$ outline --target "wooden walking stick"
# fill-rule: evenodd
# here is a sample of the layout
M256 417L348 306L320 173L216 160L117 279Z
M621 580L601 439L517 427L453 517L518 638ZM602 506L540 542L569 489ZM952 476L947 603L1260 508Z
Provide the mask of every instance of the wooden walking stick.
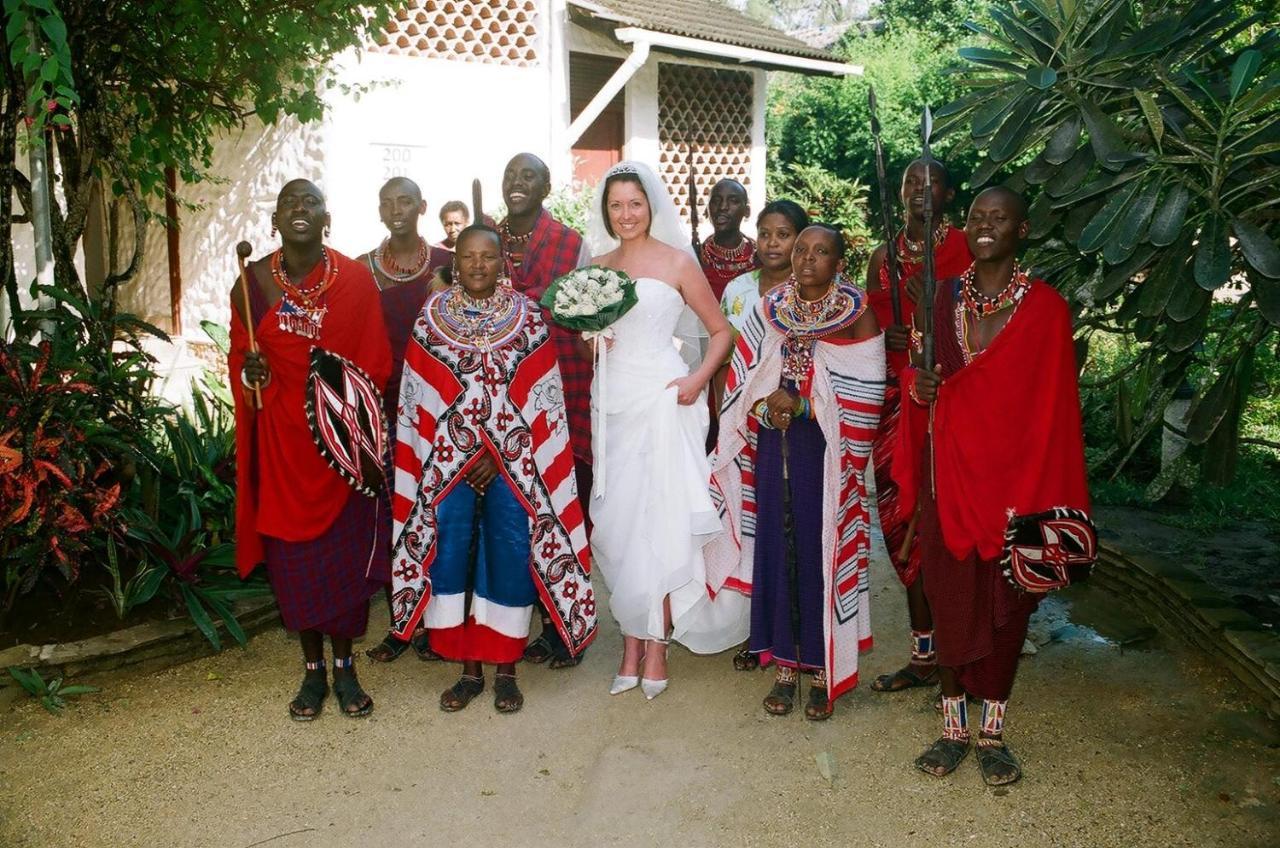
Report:
M477 178L472 180L472 194L473 220L477 223L484 223L484 218L482 198L482 189L480 180Z
M871 129L874 141L876 169L880 197L881 219L885 236L885 253L884 264L887 272L893 324L900 326L903 322L901 296L899 288L901 275L891 211L892 203L883 151L880 123L878 119L876 95L873 87L869 87L868 99Z
M244 313L243 317L248 334L250 352L258 353L256 342L252 310L249 290L250 282L247 271L246 261L252 252L252 245L247 241L240 241L236 246L237 262L241 280ZM262 409L261 387L255 382L253 388L255 409Z

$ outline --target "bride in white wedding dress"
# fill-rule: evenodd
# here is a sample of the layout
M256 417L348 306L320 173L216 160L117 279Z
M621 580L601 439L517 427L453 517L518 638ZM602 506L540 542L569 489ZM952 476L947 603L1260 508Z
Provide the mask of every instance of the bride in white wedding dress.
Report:
M597 188L588 237L597 264L625 272L635 281L638 303L615 324L592 385L593 441L595 484L590 505L593 557L609 588L611 610L624 636L624 654L610 693L619 694L639 686L650 700L667 688L666 644L671 637L697 653L716 653L744 641L749 624L746 604L727 598L713 604L706 588L702 547L720 532L720 522L709 493L710 470L704 449L709 420L705 389L717 367L728 358L732 333L692 252L669 192L647 165L623 161L609 170ZM706 357L698 355L705 339Z

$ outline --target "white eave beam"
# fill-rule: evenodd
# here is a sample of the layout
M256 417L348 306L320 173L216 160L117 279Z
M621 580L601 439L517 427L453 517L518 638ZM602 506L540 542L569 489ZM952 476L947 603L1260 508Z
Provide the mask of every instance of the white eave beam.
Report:
M773 68L837 76L862 75L863 66L838 62L817 60L768 51L649 30L636 27L625 27L614 30L614 35L620 42L637 45L644 44L648 48L666 49L767 66ZM612 77L605 89L613 82Z
M632 42L632 50L630 54L594 96L579 115L573 120L568 129L563 143L568 147L572 147L599 116L605 108L648 59L650 48L649 41L635 38Z

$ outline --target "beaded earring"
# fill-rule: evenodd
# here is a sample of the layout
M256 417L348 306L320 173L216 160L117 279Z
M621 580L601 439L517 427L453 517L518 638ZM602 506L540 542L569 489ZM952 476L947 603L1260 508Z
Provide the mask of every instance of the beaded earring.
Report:
M277 228L273 218L270 232L270 236L273 240L277 234Z

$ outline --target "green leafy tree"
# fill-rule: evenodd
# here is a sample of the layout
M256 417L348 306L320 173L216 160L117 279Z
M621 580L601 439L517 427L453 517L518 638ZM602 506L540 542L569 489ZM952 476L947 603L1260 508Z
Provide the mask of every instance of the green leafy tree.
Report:
M1125 372L1127 403L1138 420L1129 445L1117 445L1100 460L1118 472L1146 435L1156 431L1168 399L1188 376L1202 385L1185 427L1191 443L1202 446L1205 478L1226 483L1233 473L1242 412L1255 387L1255 355L1280 325L1280 258L1276 186L1280 179L1280 41L1264 15L1229 0L1176 0L1147 4L1108 0L1019 0L990 6L988 26L974 25L986 43L959 51L968 64L961 77L968 92L938 112L938 131L983 153L974 184L1001 178L1030 196L1035 261L1044 274L1080 305L1082 336L1097 332L1131 333L1146 346Z
M892 197L897 195L897 184L908 162L920 155L920 118L923 104L941 105L961 94L961 89L945 72L954 59L938 48L931 34L907 30L880 34L849 36L839 50L847 61L864 66L864 75L836 79L783 76L770 83L767 137L771 172L795 165L819 167L844 180L870 183L871 210L878 213L879 199L868 107L868 86L875 86ZM935 155L946 162L958 186L979 160L971 146L945 139L935 147ZM963 192L956 205L965 203Z
M881 0L874 11L891 31L915 31L931 35L940 43L951 45L967 39L966 21L983 19L991 0Z
M26 127L30 143L47 143L51 169L59 174L57 191L51 192L53 251L58 287L68 291L84 290L72 261L87 224L93 193L100 186L126 203L134 221L134 245L126 266L103 282L109 287L130 280L140 266L149 199L164 197L166 168L173 168L184 182L206 178L216 135L255 116L269 123L288 115L307 122L322 115L324 89L336 83L326 76L325 62L339 52L362 43L399 4L385 0L358 4L343 0L315 0L302 7L291 0L246 0L232 4L194 0L5 0L7 49L0 59L0 243L8 246L13 215L8 199L15 191L26 216L31 211L31 188L26 177L12 166L20 127ZM12 253L6 248L0 267L11 304L17 305ZM28 128L22 119L33 108L38 117Z

